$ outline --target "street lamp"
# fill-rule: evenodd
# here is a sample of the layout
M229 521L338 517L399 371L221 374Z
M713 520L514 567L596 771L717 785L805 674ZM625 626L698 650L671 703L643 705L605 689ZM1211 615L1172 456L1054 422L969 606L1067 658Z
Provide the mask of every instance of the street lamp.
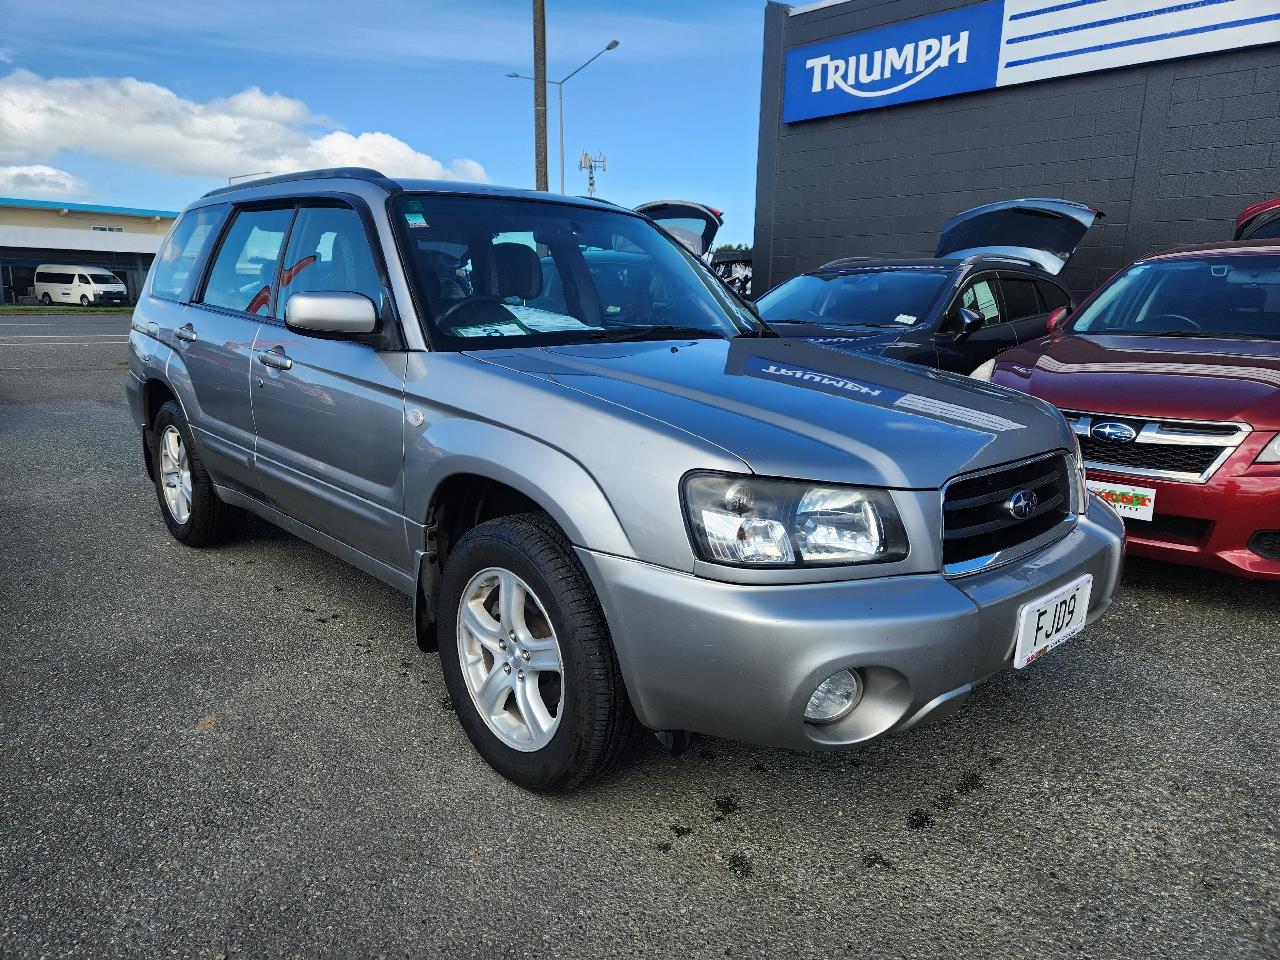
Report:
M563 87L566 82L584 69L606 52L616 49L619 45L619 40L611 40L605 47L581 65L559 80L547 80L546 83L556 85L558 89L559 135L560 179L560 192L563 193L565 189L564 113ZM510 78L534 80L532 77L513 71L505 75Z

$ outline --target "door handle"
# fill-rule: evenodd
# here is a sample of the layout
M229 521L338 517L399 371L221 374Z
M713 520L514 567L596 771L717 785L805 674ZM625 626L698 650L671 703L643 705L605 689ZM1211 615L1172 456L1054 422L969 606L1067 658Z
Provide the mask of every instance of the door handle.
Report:
M189 323L179 328L175 332L175 336L180 340L190 342L197 340L198 336L192 325Z
M259 361L264 365L279 370L287 370L291 369L293 362L280 347L273 347L272 349L258 352L257 356Z

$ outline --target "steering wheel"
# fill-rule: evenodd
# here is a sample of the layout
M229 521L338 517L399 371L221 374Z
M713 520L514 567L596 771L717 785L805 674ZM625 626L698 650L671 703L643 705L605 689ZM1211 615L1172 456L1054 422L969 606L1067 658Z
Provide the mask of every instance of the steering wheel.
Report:
M1169 329L1187 329L1199 332L1203 331L1202 326L1189 317L1180 314L1168 313L1149 318L1139 326L1164 330ZM1168 325L1172 323L1172 328Z
M444 326L450 317L466 308L469 308L482 303L494 303L502 305L505 298L489 294L475 294L452 304L443 310L435 319L437 325ZM512 314L509 318L505 318L502 322L514 324L527 334L535 334L539 332L527 326Z

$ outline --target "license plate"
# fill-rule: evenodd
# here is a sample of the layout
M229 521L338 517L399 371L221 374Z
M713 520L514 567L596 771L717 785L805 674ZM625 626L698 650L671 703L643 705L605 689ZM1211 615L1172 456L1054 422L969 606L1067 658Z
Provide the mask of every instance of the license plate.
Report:
M1086 484L1090 490L1096 493L1111 506L1123 518L1151 521L1153 517L1157 490L1150 488L1114 483L1103 481L1087 480Z
M1091 575L1085 575L1050 594L1024 605L1019 612L1017 641L1015 651L1014 666L1019 669L1025 668L1045 653L1079 633L1085 627L1093 579Z

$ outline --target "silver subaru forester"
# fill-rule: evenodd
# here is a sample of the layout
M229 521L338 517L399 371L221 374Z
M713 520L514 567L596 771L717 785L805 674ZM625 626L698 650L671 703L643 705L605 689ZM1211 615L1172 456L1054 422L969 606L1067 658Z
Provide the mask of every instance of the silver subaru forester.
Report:
M843 748L948 712L995 671L1027 665L1101 615L1112 601L1122 563L1122 521L1084 488L1075 438L1055 409L1024 395L945 374L779 337L672 236L644 216L604 202L482 186L388 179L370 169L340 168L261 180L207 194L183 212L158 255L132 322L128 399L168 529L193 548L216 544L242 509L260 515L414 597L420 643L435 644L459 721L481 755L507 778L535 790L567 790L611 768L645 727L672 743L696 732L792 748Z

